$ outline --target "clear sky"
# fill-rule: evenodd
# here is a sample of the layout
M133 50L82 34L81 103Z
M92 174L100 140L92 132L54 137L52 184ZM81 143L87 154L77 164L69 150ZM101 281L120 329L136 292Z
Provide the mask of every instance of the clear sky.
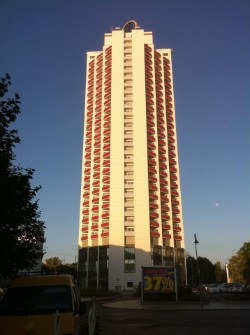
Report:
M22 113L15 124L21 138L21 144L16 148L17 161L24 167L35 168L34 184L43 186L38 196L42 218L46 223L46 258L56 256L68 262L74 262L77 252L80 194L86 55L87 51L102 50L105 33L118 26L122 27L129 19L135 19L143 30L153 32L155 48L173 48L174 84L185 236L187 251L194 256L194 232L199 240L198 254L213 261L221 261L223 265L246 242L250 241L250 43L250 0L71 0L0 0L0 77L7 72L12 76L12 89L20 94L22 103Z

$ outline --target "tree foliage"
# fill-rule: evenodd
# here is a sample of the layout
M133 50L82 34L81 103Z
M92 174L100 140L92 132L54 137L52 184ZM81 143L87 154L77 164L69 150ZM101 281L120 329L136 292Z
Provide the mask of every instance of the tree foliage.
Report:
M236 281L246 283L250 282L250 242L245 242L241 248L238 251L235 256L232 257L229 261L229 267L228 265L229 271L229 275L232 281Z
M225 268L222 267L220 262L219 261L214 264L215 270L215 271L216 282L222 283L227 281L226 272Z
M38 205L38 200L35 199L40 186L32 187L31 183L35 169L23 169L18 165L14 165L15 155L13 150L20 141L17 130L11 128L21 110L20 107L20 99L17 93L13 98L6 98L11 82L8 74L0 81L0 275L5 276L13 276L20 270L30 270L42 256L42 248L44 241L44 222L40 220L40 213Z
M60 273L69 274L76 277L76 263L68 264L63 264L63 262L60 258L56 257L52 257L45 260L45 263L42 264L42 271L45 273Z
M190 256L189 256L186 263L187 265L187 276L188 284L192 286L196 286L200 284L204 284L217 282L216 281L215 267L211 262L211 261L206 258L200 257L198 257L197 261L196 259Z

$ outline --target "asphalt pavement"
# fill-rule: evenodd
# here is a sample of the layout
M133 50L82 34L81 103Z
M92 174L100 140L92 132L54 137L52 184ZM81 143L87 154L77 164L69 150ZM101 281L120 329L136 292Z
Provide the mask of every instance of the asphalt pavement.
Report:
M202 310L200 309L209 310L231 310L235 309L239 310L250 310L250 302L226 302L222 301L200 302L186 302L188 303L182 302L144 302L143 305L139 299L127 299L129 300L106 301L102 305L103 307L112 308L127 309L144 310L142 309L151 310L194 310Z

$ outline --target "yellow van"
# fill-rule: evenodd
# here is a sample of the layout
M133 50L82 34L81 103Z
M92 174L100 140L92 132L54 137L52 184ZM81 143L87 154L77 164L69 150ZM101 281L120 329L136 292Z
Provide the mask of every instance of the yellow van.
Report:
M85 303L81 302L78 288L75 283L73 277L69 275L48 275L44 276L36 276L20 277L13 280L10 287L5 294L0 305L0 334L7 335L82 335L83 321L86 309Z

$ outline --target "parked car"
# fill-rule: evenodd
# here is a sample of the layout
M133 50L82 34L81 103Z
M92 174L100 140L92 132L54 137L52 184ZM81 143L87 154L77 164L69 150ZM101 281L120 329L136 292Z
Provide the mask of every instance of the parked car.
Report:
M223 283L218 286L219 287L219 291L222 293L227 293L230 286L231 285L227 283Z
M217 284L209 284L207 287L207 292L210 293L218 293L220 292L219 288Z
M10 287L6 292L0 304L0 334L9 335L21 335L25 334L48 335L53 334L70 335L81 335L83 324L82 320L86 312L86 304L81 302L79 291L77 286L74 281L73 277L69 275L51 275L49 276L40 276L20 277L13 280Z
M228 292L233 293L243 293L244 291L244 285L238 282L233 282L232 284L231 282L228 290Z

